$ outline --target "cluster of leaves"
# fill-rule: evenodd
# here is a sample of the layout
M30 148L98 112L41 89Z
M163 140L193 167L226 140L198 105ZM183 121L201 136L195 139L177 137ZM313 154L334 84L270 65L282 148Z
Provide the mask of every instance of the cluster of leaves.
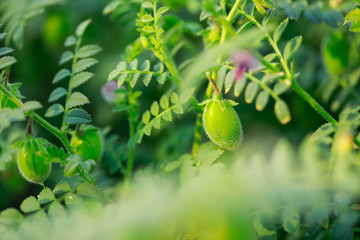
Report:
M319 90L322 94L322 98L324 102L330 102L332 111L344 110L348 107L360 102L360 98L357 92L360 71L358 67L359 58L356 44L354 44L353 38L350 34L339 31L336 31L327 37L324 41L322 51L324 64L330 77L319 86ZM356 6L354 10L350 11L346 16L344 24L350 25L350 31L354 32L358 32L357 27L360 12L358 6ZM358 5L360 3L355 1Z
M347 167L340 170L343 178L325 178L323 158L313 154L314 150L323 148L318 142L305 142L300 154L295 154L287 142L279 141L269 157L259 153L241 154L229 169L224 163L228 161L222 150L210 142L201 146L197 156L185 155L176 162L164 166L165 171L172 171L178 168L182 181L181 185L174 185L171 179L163 176L153 176L145 171L136 177L131 185L122 189L120 200L114 199L113 204L104 206L108 201L101 189L89 183L84 183L73 189L65 182L60 183L52 190L46 187L37 197L31 196L25 199L19 207L25 216L14 208L4 210L0 213L1 235L10 239L20 239L25 236L29 239L45 239L51 236L56 239L73 236L75 229L78 238L82 239L90 236L101 236L105 238L150 239L167 239L175 237L182 239L192 239L211 235L212 239L276 239L280 237L291 237L299 239L325 239L329 238L352 239L357 231L355 225L359 215L359 205L351 203L351 195L359 192L356 184L351 184L344 187L344 182L360 181L358 175L348 168L359 168L350 159L358 154L344 149L350 156L336 158L346 163ZM333 198L341 191L341 198ZM266 174L270 171L277 174L272 175ZM294 179L294 175L303 177ZM53 234L60 231L61 235ZM75 208L78 211L68 211ZM192 215L196 209L197 215Z
M164 95L160 98L159 102L156 101L152 103L150 110L145 111L142 116L142 122L144 126L139 132L139 139L138 141L140 144L143 133L149 136L153 127L159 129L161 125L162 120L168 121L172 121L172 112L176 114L183 114L184 110L183 105L187 103L193 93L193 89L183 92L179 98L177 93L173 92L170 97L170 102L168 96ZM151 119L151 115L154 117ZM171 106L170 104L171 101Z
M81 46L81 43L84 32L92 20L86 20L79 25L76 30L76 36L69 36L66 40L64 44L67 47L75 46L74 52L70 51L63 52L59 62L60 66L71 61L72 60L71 71L66 68L63 68L57 72L53 80L54 84L66 79L69 79L68 89L61 87L56 88L49 96L49 102L52 103L66 96L65 106L58 103L51 105L48 109L45 115L47 117L54 117L64 113L64 121L61 127L66 127L66 124L79 124L88 123L92 120L90 116L84 109L78 108L84 105L90 103L87 97L83 94L79 92L73 92L73 90L86 82L94 76L94 74L86 71L89 68L99 62L91 56L95 55L102 49L97 45L89 45Z
M345 19L345 23L351 23L350 31L356 32L360 32L360 9L357 5L356 8L348 13ZM358 6L359 5L360 5L360 2L358 0L354 0Z
M330 27L336 28L344 22L344 18L339 10L333 9L326 9L326 4L322 1L318 1L312 2L309 6L308 1L304 0L290 1L282 0L278 2L278 7L286 13L290 18L294 20L298 20L302 13L303 13L306 18L312 22L316 24L320 24L323 22L327 23Z
M12 122L25 120L28 115L30 123L33 118L46 128L51 131L62 141L69 152L65 154L64 150L59 148L40 138L36 140L39 146L40 151L49 162L57 162L65 166L64 171L64 175L68 177L73 176L76 172L88 182L92 181L88 175L90 170L96 163L92 160L84 159L69 149L69 144L67 136L71 124L76 124L89 123L91 119L90 115L80 107L89 102L88 98L80 92L71 92L77 87L84 83L94 76L94 74L84 71L99 61L91 57L102 49L96 45L89 45L81 46L82 37L91 20L86 20L79 25L76 30L76 36L69 36L65 42L65 46L75 46L75 52L67 51L61 56L60 64L65 64L72 59L72 66L71 71L65 68L61 69L54 77L53 82L56 83L67 78L69 79L68 90L61 87L54 90L50 95L49 102L54 102L66 96L65 107L57 103L50 106L45 115L47 117L52 117L64 114L61 129L56 128L33 112L42 107L40 103L36 101L30 101L22 103L21 99L22 97L18 89L21 84L9 84L10 65L14 63L15 59L7 56L3 57L4 69L1 74L1 91L0 128L9 127ZM21 140L13 145L14 148L20 148L27 140ZM28 132L29 134L33 134L31 128L31 123Z
M22 212L14 208L10 208L3 210L0 214L0 222L1 234L12 236L16 233L16 229L25 227L33 222L44 225L59 218L66 217L67 215L67 209L75 208L81 206L94 202L98 204L103 204L108 201L100 188L95 185L88 183L83 183L71 190L69 183L64 181L56 185L53 190L45 188L39 193L37 197L32 196L28 197L21 203L20 208Z
M162 16L164 14L169 10L169 7L164 6L157 9L157 1L145 1L142 5L142 7L138 15L137 26L138 30L141 34L140 39L143 46L152 50L159 59L164 62L167 61L167 56L164 49L164 40L163 38L164 32L163 28L159 27ZM148 8L152 13L147 12Z
M22 97L19 89L22 83L9 83L10 67L16 63L16 59L8 54L13 53L13 49L6 47L0 47L0 83L4 85L1 87L7 88L11 92L15 99L19 103L15 104L14 99L10 99L9 96L0 95L0 132L5 128L9 127L13 122L25 120L25 116L29 114L29 113L42 107L40 103L36 101L30 101L23 103L21 101ZM0 33L0 40L3 40L7 35L6 33Z
M175 80L170 76L168 76L167 72L164 72L165 69L163 64L161 63L156 64L151 71L151 64L149 60L145 60L142 64L140 69L138 69L138 59L132 60L132 62L128 64L124 61L122 61L117 65L116 69L111 72L108 78L108 82L112 80L117 79L118 86L121 87L125 81L129 82L132 88L135 86L139 78L142 78L142 81L146 87L147 87L152 79L155 77L158 83L163 84L166 80L173 81Z
M22 48L24 39L24 30L26 25L29 20L41 14L45 11L45 8L54 5L59 4L63 2L63 0L30 0L32 1L24 0L4 0L0 5L0 10L3 14L0 20L1 22L6 23L6 27L5 31L9 34L6 44L9 45L11 40L15 43L17 47Z

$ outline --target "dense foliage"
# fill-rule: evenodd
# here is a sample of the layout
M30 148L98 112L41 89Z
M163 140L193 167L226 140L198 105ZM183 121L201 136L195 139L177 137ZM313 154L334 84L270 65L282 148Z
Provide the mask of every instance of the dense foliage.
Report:
M359 52L360 0L198 0L115 0L109 1L85 0L3 0L0 4L0 42L0 239L283 239L360 239L360 135Z

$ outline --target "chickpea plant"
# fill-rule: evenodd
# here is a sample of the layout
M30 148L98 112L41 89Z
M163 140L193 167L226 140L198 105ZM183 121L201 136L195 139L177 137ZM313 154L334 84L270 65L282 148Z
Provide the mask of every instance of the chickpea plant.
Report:
M80 107L89 102L88 98L80 92L72 91L77 87L89 80L94 75L86 70L98 62L96 58L90 58L102 49L96 45L89 45L81 46L82 36L91 20L86 20L77 27L76 32L76 36L69 36L64 43L66 47L74 47L74 52L70 51L65 51L60 58L59 64L64 65L71 60L71 71L66 68L62 68L55 76L53 80L54 84L67 79L69 83L67 89L60 87L56 88L49 96L49 102L53 103L65 97L65 106L58 103L51 105L46 112L45 117L49 118L63 115L63 121L59 128L52 125L33 111L42 107L39 102L33 101L22 103L22 97L19 91L20 84L9 84L10 70L10 66L17 61L12 56L6 56L2 58L3 62L2 69L6 68L2 73L2 111L3 115L1 128L9 127L11 122L23 120L28 116L28 120L27 138L14 144L13 148L19 148L18 161L19 169L25 179L31 182L42 184L50 172L51 168L51 162L57 162L65 166L64 173L67 177L78 173L86 182L93 182L88 173L100 158L102 154L102 136L98 129L90 126L81 126L81 124L86 124L90 123L91 119L90 115ZM43 139L34 138L32 129L33 119L56 136L63 144L66 150L60 149ZM74 131L70 130L75 124L76 126ZM71 141L69 141L68 135L72 136Z
M0 40L7 39L6 46L0 48L0 133L10 130L13 123L27 121L27 127L23 134L0 142L0 149L8 147L0 156L1 169L10 161L12 154L16 152L16 165L21 175L29 182L42 185L44 189L36 196L26 197L19 209L9 208L0 212L0 233L11 239L37 238L29 233L31 229L41 229L44 239L56 232L64 232L64 237L71 239L72 232L66 230L74 228L80 239L86 239L90 236L101 236L107 239L351 239L358 235L359 203L359 142L360 110L357 89L360 76L358 47L359 18L359 1L330 1L326 5L321 2L274 0L207 0L201 1L113 0L104 7L103 14L112 18L112 22L132 22L136 29L136 37L126 48L119 61L107 77L101 92L106 102L113 104L113 116L127 117L129 137L124 140L124 133L113 133L111 127L101 128L93 125L91 116L85 109L90 99L79 89L96 75L88 69L103 62L93 57L103 49L97 44L84 44L84 34L93 20L89 19L78 24L73 35L67 37L59 63L60 67L51 82L56 86L48 98L49 105L43 118L36 112L44 106L38 101L26 101L21 92L21 82L12 82L11 67L16 61L9 46L11 38L18 47L23 46L24 29L28 20L44 11L46 7L63 2L35 0L19 10L9 0L1 7L10 14L0 18L6 25L4 33L0 33ZM325 123L304 141L297 152L284 140L277 142L269 159L256 154L249 155L241 148L247 144L247 124L237 112L242 99L260 112L270 107L273 118L285 125L291 121L293 108L285 99L294 93L307 104L324 119ZM301 18L316 24L323 24L336 29L323 40L321 50L326 79L319 85L320 96L311 96L299 82L304 74L298 62L304 36L285 37L285 32ZM169 129L176 134L165 141L176 141L176 150L151 164L151 170L142 170L137 161L145 141L155 139L158 133ZM63 180L51 190L46 183L54 164L63 167L63 177L75 177L80 182L74 186ZM179 146L181 130L175 127L187 117L193 117L190 131L185 133L181 141L190 142L188 148ZM36 123L59 139L62 145L57 145L44 138L37 137L33 129ZM199 21L179 18L178 7L185 9L187 14L199 13ZM331 113L340 113L337 120L317 101L318 97L330 106ZM155 149L151 148L151 155L160 154L162 149L157 142ZM154 100L144 99L154 88L157 93ZM57 117L61 122L57 127L48 121ZM96 227L103 221L103 230ZM88 219L86 226L78 225ZM253 152L262 148L257 144ZM73 217L68 224L69 214ZM72 209L79 209L73 215ZM100 209L101 214L93 214Z

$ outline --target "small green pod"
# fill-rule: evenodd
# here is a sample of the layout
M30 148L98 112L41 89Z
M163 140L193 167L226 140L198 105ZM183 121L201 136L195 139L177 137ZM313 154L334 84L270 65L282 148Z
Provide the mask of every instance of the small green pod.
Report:
M42 184L48 177L51 170L51 163L49 159L44 151L44 149L39 146L39 143L34 140L28 140L24 145L20 147L17 157L17 162L18 168L23 177L28 181L32 183Z
M233 151L237 149L241 142L243 133L242 126L239 118L236 112L231 105L227 100L222 99L221 95L215 95L213 99L206 104L203 114L203 126L208 137L216 144L222 148Z
M102 136L98 128L96 128L90 125L82 125L78 134L75 132L72 136L71 141L70 143L74 150L76 154L80 155L83 159L84 160L92 159L93 160L97 162L101 159L103 152L103 143Z

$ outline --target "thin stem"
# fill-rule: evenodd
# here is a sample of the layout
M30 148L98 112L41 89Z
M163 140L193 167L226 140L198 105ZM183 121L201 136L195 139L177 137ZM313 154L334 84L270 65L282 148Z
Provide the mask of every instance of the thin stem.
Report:
M194 135L194 139L192 147L192 153L194 157L197 153L200 146L202 134L202 114L200 113L197 114L196 123L196 127Z
M209 74L208 79L212 85L216 94L220 94L221 93L219 89L220 88L218 88L216 83L210 75Z
M129 130L130 140L134 138L135 137L135 133L137 120L137 116L133 116L133 115L137 110L137 103L135 98L134 100L132 93L133 93L130 85L129 83L128 92L128 99L130 107L128 112L129 126ZM131 177L133 168L134 156L136 145L132 146L134 147L129 148L128 157L127 168L126 177L128 181Z
M335 125L336 125L339 123L321 106L299 85L296 81L292 81L292 85L291 86L295 92L313 107L325 120Z
M292 77L291 73L287 64L287 63L283 57L283 56L277 45L269 34L257 20L252 16L248 14L243 11L238 11L251 21L264 33L270 44L274 50L282 65L286 75L291 80L293 80Z
M5 88L8 88L8 84L10 75L10 68L12 67L10 67L6 70L4 84Z
M66 96L64 113L63 114L63 119L61 127L65 132L66 122L65 120L69 110L69 108L67 104L68 100L70 97L72 93L72 89L70 86L70 82L74 75L74 67L77 62L77 53L80 47L82 39L82 37L80 36L76 43L73 60L72 62L72 66L69 83L68 84L68 90Z
M242 0L236 0L236 1L233 6L228 15L226 19L228 21L231 23L232 22L236 12Z
M129 149L128 157L127 170L127 178L129 178L130 179L132 174L133 164L135 148L130 148L132 149ZM130 126L129 129L130 135L130 139L132 139L134 137L135 133L135 125L133 121L131 121L129 122Z
M28 120L26 135L33 135L33 130L32 125L33 121L33 117L30 116Z

